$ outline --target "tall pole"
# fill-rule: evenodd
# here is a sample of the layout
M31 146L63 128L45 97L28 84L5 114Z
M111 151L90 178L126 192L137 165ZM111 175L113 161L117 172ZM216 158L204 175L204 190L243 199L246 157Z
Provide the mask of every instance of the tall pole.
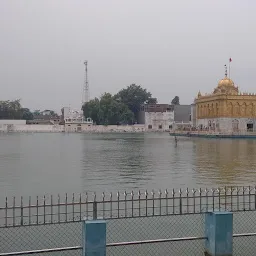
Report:
M230 68L232 59L230 57L229 60L229 79L231 79L231 73Z
M229 63L229 80L230 78L230 61Z

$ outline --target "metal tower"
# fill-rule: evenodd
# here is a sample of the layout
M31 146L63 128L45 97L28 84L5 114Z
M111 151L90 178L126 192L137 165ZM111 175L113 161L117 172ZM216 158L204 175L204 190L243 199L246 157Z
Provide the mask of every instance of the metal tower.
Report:
M83 104L89 101L89 88L88 77L88 73L87 66L88 62L86 61L84 62L85 68L85 73L84 82L83 93L83 97L82 101L84 102L82 102Z

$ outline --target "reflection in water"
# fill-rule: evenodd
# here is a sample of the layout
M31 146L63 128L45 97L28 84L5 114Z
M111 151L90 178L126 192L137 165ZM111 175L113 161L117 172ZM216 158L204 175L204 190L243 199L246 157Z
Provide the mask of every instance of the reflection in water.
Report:
M256 177L256 165L255 152L256 142L255 140L225 139L221 140L209 139L199 139L194 141L196 148L196 158L195 162L196 169L199 174L200 179L202 184L207 184L207 183L219 185L238 185L249 184L253 182Z
M227 139L179 138L176 146L175 139L167 134L78 134L0 134L0 192L2 196L9 195L35 195L65 193L78 193L88 191L114 191L156 189L187 187L209 187L222 185L248 185L253 182L256 177L255 171L256 163L255 153L256 149L256 140L231 140Z
M100 139L96 137L93 144L88 144L88 139L84 136L83 159L83 170L82 179L83 177L84 190L88 191L87 187L88 181L95 181L97 178L97 189L106 191L108 188L113 190L113 186L115 187L123 184L127 187L136 189L138 180L140 184L147 183L147 180L151 179L151 172L149 169L150 161L145 162L147 155L144 145L145 142L144 137L136 137L124 134L122 135L118 135L106 134Z

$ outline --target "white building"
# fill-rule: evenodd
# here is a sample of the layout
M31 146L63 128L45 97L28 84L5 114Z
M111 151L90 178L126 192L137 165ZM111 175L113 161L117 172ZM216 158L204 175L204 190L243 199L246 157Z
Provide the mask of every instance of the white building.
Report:
M174 118L174 112L170 112L167 111L163 112L145 112L145 126L147 129L158 130L168 130L172 129Z
M139 114L139 124L144 124L146 130L170 130L173 128L174 116L173 106L168 104L143 104L141 107Z
M90 118L85 119L83 113L83 111L73 110L69 107L63 107L61 111L62 111L62 120L64 121L65 127L65 131L70 132L80 132L82 131L88 127L93 125L93 120Z
M190 129L192 125L192 112L191 114L192 109L191 105L175 105L173 106L174 110L174 129Z

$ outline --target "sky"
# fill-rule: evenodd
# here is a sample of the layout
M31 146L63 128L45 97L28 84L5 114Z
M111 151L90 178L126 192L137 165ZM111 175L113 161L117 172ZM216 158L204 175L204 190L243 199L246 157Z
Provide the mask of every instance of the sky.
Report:
M59 112L62 106L69 106L80 109L82 98L82 90L84 82L84 61L88 60L88 73L90 92L90 98L98 97L105 92L115 93L119 90L133 83L140 85L148 90L157 98L159 103L170 103L173 97L179 95L181 104L191 104L199 90L203 93L210 93L225 74L224 66L232 58L230 76L239 87L241 91L256 92L256 57L255 53L256 41L256 1L250 0L117 0L0 0L0 83L1 95L0 100L11 100L20 98L23 106L32 109L52 109Z

